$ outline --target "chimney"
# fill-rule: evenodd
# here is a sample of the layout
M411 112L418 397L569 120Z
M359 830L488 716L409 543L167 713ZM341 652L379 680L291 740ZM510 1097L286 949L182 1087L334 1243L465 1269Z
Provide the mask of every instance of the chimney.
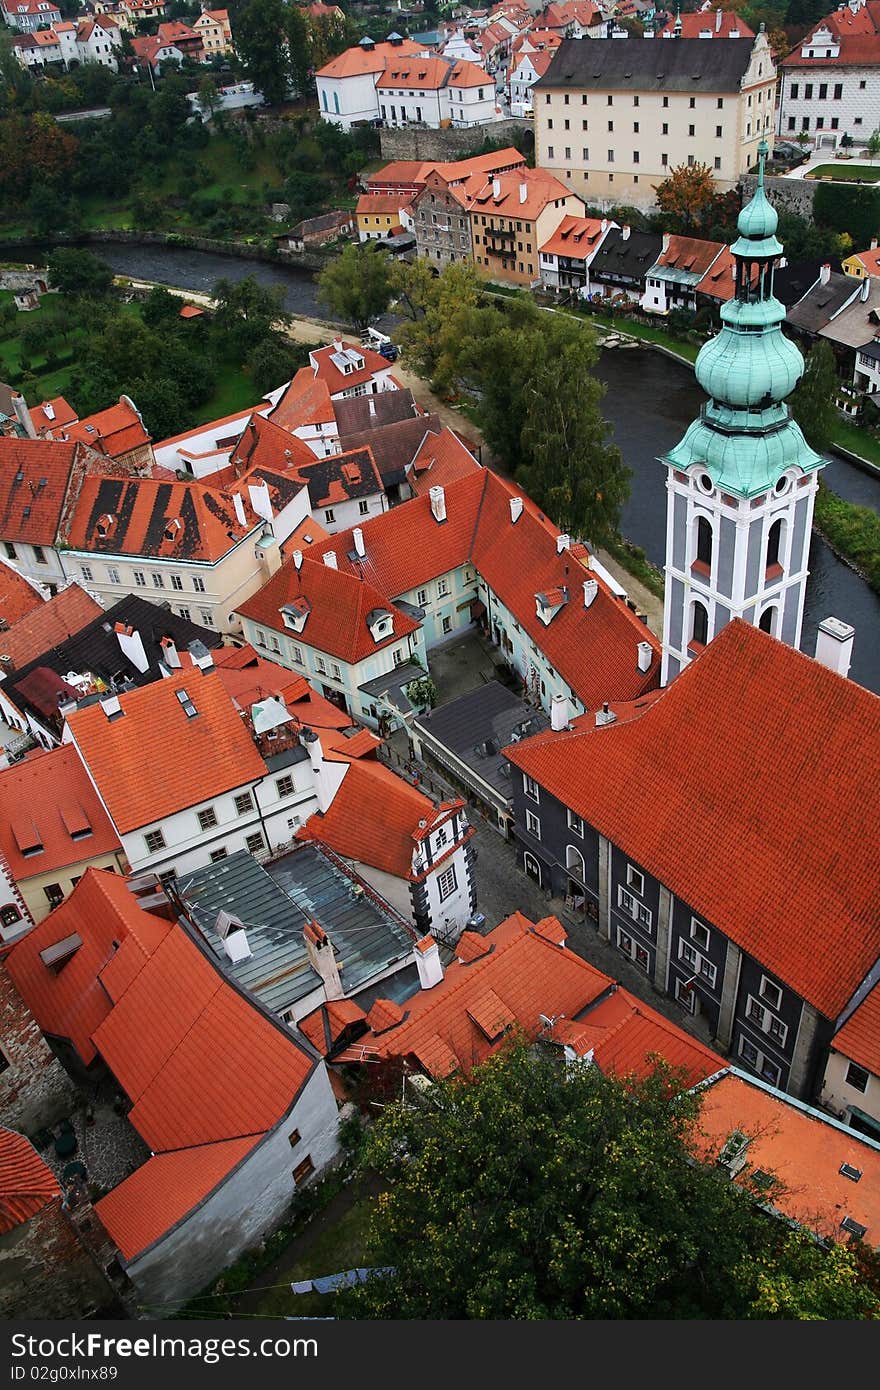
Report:
M241 925L233 925L223 938L223 945L229 960L233 963L238 963L251 957L252 953L245 928Z
M24 396L19 391L12 394L12 402L13 410L27 437L31 439L36 438L36 431Z
M595 716L595 727L601 727L614 723L616 720L616 716L609 708L608 702L605 702L600 710L597 710Z
M202 640L197 638L188 644L188 651L193 665L205 673L213 670L214 665L213 656Z
M361 527L354 527L352 533L355 553L361 558L365 557L365 547L363 535L363 531Z
M649 670L653 656L653 649L650 643L641 641L638 645L638 668L640 672L644 673Z
M830 263L825 262L820 268L819 277L819 283L822 285L826 285L830 282L831 268Z
M374 399L372 397L368 397L368 414L371 419L375 418L376 414L376 411Z
M566 696L556 693L551 699L551 729L558 732L568 728L570 719L569 702Z
M523 501L521 497L513 497L509 500L511 520L512 524L515 524L523 512Z
M626 224L621 228L621 239L624 241L628 241L630 237L631 233L631 229L630 225Z
M447 519L445 495L445 489L441 486L432 486L429 493L432 514L438 523L442 523Z
M495 177L493 180L493 196L496 200L500 198L501 194L501 189L499 177Z
M571 544L571 539L570 535L561 532L557 537L557 554L561 554L565 551L568 550Z
M715 27L716 33L720 31L722 23L722 12L720 8L716 8L716 22Z
M248 489L251 505L255 513L263 519L269 522L273 522L273 513L268 486L262 478L257 484L248 484Z
M878 246L878 237L872 237L870 244L870 250L876 250Z
M664 254L668 251L671 238L671 234L667 232L663 233L661 253Z
M860 293L859 297L861 302L865 302L869 299L871 283L871 277L867 275L864 278L860 287Z
M170 668L177 669L181 667L181 660L173 638L169 635L162 638L160 644L165 664Z
M428 990L441 983L444 977L443 967L440 958L438 944L430 934L417 941L414 950L414 955L418 971L421 990Z
M58 701L58 713L64 720L71 713L77 709L77 701L72 695L65 692L59 692Z
M841 676L846 678L850 668L854 635L854 627L832 616L819 623L815 656L816 660Z
M138 671L145 673L149 668L149 663L140 634L133 627L118 623L114 627L122 652Z
M123 714L120 702L117 696L114 695L100 701L101 706L104 712L106 717L110 720Z
M303 562L303 552L298 549L293 551L293 560L295 568L298 572L300 570Z
M340 353L344 350L344 346L342 340L336 337L333 341L333 348L336 353Z
M602 218L600 226L600 229L603 234L607 231L608 225L608 221L606 218Z
M243 500L239 493L233 493L232 496L233 505L238 523L242 526L247 526L246 517Z
M323 561L326 566L333 569L338 569L338 561L336 553L334 550L329 550L323 553Z
M589 608L592 604L596 597L598 592L598 582L595 578L583 581L584 608Z
M47 419L51 422L55 420L55 415L54 406L49 402L44 402L42 408Z
M527 200L528 194L528 186L526 181L521 181L519 185L519 200L520 204L524 204Z
M344 998L339 969L331 942L317 921L312 919L304 929L304 938L309 962L323 982L326 1001Z

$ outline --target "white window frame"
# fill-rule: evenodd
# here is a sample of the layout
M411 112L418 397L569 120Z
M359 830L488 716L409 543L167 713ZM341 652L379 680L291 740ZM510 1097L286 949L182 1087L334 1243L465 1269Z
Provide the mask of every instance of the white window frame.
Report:
M193 575L193 587L195 592L206 592L204 580L198 575Z
M109 582L114 585L117 585L121 583L120 574L117 567L108 567L107 572Z
M144 836L145 845L148 853L153 854L167 847L163 831L159 828L145 833ZM157 840L155 844L149 843L153 840Z
M437 596L442 598L443 597L449 596L449 588L447 578L443 577L437 580Z
M675 1001L690 1014L696 1013L696 997L693 988L685 989L685 981L677 977L675 984Z
M739 1039L738 1054L747 1065L768 1084L778 1087L781 1077L781 1067L773 1059L768 1057L749 1039L741 1034ZM756 1059L754 1063L748 1060L745 1055L745 1048L750 1048L755 1054ZM775 1079L771 1080L765 1073L765 1068L772 1070L775 1074Z
M783 989L767 976L762 975L759 990L759 1001L776 1013L780 1011L783 998Z
M526 774L523 774L523 786L525 795L535 802L536 804L540 804L540 791L538 783L532 778Z
M265 841L261 831L255 831L248 835L245 840L245 847L252 855L264 849L265 849Z
M286 774L275 780L276 791L279 799L284 799L295 794L296 789L294 779L292 774ZM289 790L286 785L289 781Z
M745 1016L747 1021L758 1028L775 1042L779 1047L784 1047L787 1039L788 1031L788 1026L772 1012L768 1005L749 993L747 997ZM760 1018L755 1015L760 1013Z
M217 827L218 823L216 808L212 805L207 807L202 808L196 813L200 831L203 833L209 830ZM207 821L203 825L203 816Z
M134 582L136 587L146 587L146 576L144 571L140 570L134 570L133 573Z
M567 819L568 827L573 833L582 838L584 833L582 819L569 809L567 812Z
M442 902L448 899L457 889L457 882L454 864L450 866L437 875L437 883L439 899Z
M717 967L697 950L689 941L679 937L678 957L695 974L711 988L714 989L717 979Z
M316 671L323 676L327 674L326 664L321 656L315 656L315 663Z
M618 888L618 907L648 931L652 931L653 915L652 911L636 900L628 890L619 883Z
M539 840L541 839L541 829L539 816L527 808L526 813L526 828L529 833Z
M93 582L93 571L89 565L81 565L81 573L82 577L85 582Z
M625 955L639 968L643 970L646 974L650 974L650 954L647 949L627 932L617 926L617 947Z
M630 888L640 896L644 896L644 876L642 872L637 869L631 864L627 863L626 870L626 883L628 888Z
M690 926L690 938L697 943L701 950L705 951L708 950L711 938L711 933L708 927L698 919L692 916Z

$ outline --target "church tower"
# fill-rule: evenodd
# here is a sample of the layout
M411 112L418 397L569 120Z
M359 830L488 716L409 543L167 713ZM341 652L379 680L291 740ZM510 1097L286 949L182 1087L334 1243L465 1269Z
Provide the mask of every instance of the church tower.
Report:
M667 467L667 527L662 680L667 684L733 617L740 617L796 647L800 642L814 501L823 459L809 447L785 403L805 368L800 350L781 332L786 310L773 294L774 269L783 249L775 235L779 219L764 193L764 165L769 148L761 141L757 191L738 216L738 237L730 249L735 259L735 295L721 309L722 329L701 348L695 364L696 377L709 399L681 441L661 460Z

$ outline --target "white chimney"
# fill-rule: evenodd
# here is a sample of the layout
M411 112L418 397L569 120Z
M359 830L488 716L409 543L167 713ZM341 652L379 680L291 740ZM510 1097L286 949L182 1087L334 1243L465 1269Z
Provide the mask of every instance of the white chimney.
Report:
M830 282L831 268L830 263L825 262L820 268L819 277L819 283L822 285L826 285Z
M260 480L257 484L248 484L248 490L252 507L255 513L263 519L270 522L273 520L273 513L268 486L264 480Z
M326 566L333 569L338 569L338 561L336 553L334 550L329 550L323 553L323 561Z
M361 527L354 527L352 533L355 553L360 557L365 557L365 546L364 542L363 531Z
M344 996L339 969L331 942L316 920L311 920L305 927L304 936L308 958L311 965L323 982L326 1001L340 999Z
M870 250L876 250L878 246L878 237L872 237L870 244Z
M638 645L638 668L640 672L644 673L649 670L653 656L653 649L650 643L641 641Z
M663 234L661 253L662 255L668 251L671 238L671 234L667 232Z
M177 669L181 667L181 661L174 640L170 635L162 638L160 643L162 650L164 663L170 668Z
M605 702L600 710L597 710L595 716L595 727L601 727L610 724L616 721L616 716L609 708L608 702Z
M583 582L584 607L589 608L597 596L598 590L598 581L594 578Z
M570 720L569 703L567 697L561 694L555 694L551 701L551 730L560 731L567 729Z
M621 240L626 241L630 238L631 232L631 227L627 224L622 227L621 232Z
M368 397L368 412L370 419L375 418L376 415L376 411L374 399L372 397Z
M303 561L303 552L298 549L293 551L293 560L296 570L300 571Z
M335 338L333 341L333 347L335 352L340 353L343 351L343 343L341 339Z
M32 439L36 438L36 430L28 407L24 397L20 392L14 392L12 396L13 411L28 438Z
M571 544L571 538L568 534L560 533L557 537L557 554L561 554L565 551L568 550Z
M500 198L501 194L501 189L499 177L495 177L493 180L493 196L496 200Z
M520 204L526 203L528 195L528 186L525 181L521 181L519 185L519 200Z
M850 668L854 635L854 627L832 616L819 623L815 656L816 660L841 676L846 678Z
M444 977L443 967L440 959L438 944L430 934L417 941L414 950L414 954L419 976L420 986L423 990L428 990L441 983Z
M860 289L860 301L865 302L869 299L871 284L871 277L866 275L863 280Z
M444 522L447 518L445 495L445 489L441 486L432 486L429 493L432 514L438 523Z
M243 500L239 493L232 493L233 504L237 520L241 526L246 526L247 523Z
M242 925L229 930L223 940L224 949L231 963L238 963L251 957L252 953L248 940L247 933Z
M55 413L54 406L49 402L45 402L43 405L43 410L46 417L49 421L53 421L55 418Z
M521 497L512 497L509 501L511 520L512 524L516 523L523 511L523 501Z
M722 12L720 8L716 8L716 23L715 25L716 33L720 31L722 23Z
M601 219L600 229L603 234L607 231L608 225L608 220L605 218Z
M138 671L145 673L149 668L149 662L139 633L134 627L117 624L115 630L122 652Z
M122 713L121 705L118 697L114 695L100 701L101 705L106 717L110 719Z

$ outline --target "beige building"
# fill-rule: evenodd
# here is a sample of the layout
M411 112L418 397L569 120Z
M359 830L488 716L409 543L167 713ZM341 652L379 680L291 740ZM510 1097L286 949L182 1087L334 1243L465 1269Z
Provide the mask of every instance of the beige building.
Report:
M832 1040L821 1089L821 1103L842 1121L875 1141L880 1143L880 984L875 984L873 988L850 1014Z
M564 180L591 205L652 207L655 202L655 188L677 165L707 164L722 191L732 188L757 160L757 147L762 138L773 144L776 74L766 34L750 39L634 39L612 42L566 40L558 49L546 73L533 86L537 166Z

